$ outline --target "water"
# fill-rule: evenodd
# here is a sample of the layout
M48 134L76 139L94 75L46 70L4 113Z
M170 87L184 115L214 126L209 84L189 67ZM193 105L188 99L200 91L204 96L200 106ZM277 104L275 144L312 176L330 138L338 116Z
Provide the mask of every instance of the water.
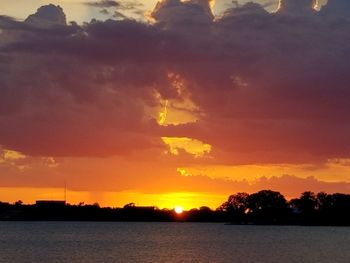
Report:
M334 227L263 226L236 226L220 224L182 223L113 223L49 222L0 222L0 262L11 263L33 262L38 263L54 263L137 262L228 262L232 263L249 262L287 263L292 262L300 263L305 262L350 262L350 228Z

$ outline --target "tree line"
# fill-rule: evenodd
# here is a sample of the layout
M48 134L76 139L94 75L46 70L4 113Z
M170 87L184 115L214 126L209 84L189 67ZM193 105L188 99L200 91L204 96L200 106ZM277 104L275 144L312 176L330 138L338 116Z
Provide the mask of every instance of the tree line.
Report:
M100 207L97 203L92 205L86 205L82 203L75 205L66 204L63 202L38 202L37 204L29 205L24 204L20 201L13 204L0 202L0 220L21 220L25 221L29 220L33 221L37 220L74 221L145 221L168 222L222 222L234 224L258 224L281 225L321 225L350 226L350 195L337 193L334 194L306 192L302 193L299 197L287 201L285 197L279 192L268 190L264 190L251 194L245 193L237 193L229 196L227 200L215 210L209 208L205 206L185 211L181 214L177 214L173 209L159 209L156 207L139 207L132 203L120 208Z
M239 193L229 196L228 200L221 205L217 210L225 212L230 222L237 224L287 224L310 225L350 225L350 195L337 193L333 194L329 194L322 192L316 194L309 191L303 192L300 196L289 201L279 192L268 190L264 190L252 194L244 193Z

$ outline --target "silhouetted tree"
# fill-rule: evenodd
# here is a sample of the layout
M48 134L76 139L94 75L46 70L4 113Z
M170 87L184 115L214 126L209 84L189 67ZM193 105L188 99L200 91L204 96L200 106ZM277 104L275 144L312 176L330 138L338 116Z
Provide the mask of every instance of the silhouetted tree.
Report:
M288 205L286 200L283 195L278 192L273 191L269 190L264 190L250 195L247 199L248 203L249 215L250 220L258 224L279 224L284 222L288 213Z
M319 192L316 197L317 199L317 210L322 212L323 211L329 210L332 205L331 195L328 194L324 192Z
M212 211L209 207L205 206L201 206L199 209L200 212L211 212Z
M125 205L124 204L124 209L133 208L137 207L136 206L135 203L129 203Z
M229 196L228 200L219 207L218 210L225 211L227 212L230 221L236 223L242 223L246 222L246 214L248 211L248 200L249 194L245 193L239 193Z
M100 207L99 203L95 202L92 206L97 207L95 208L100 208Z
M316 195L317 203L317 208L316 206L317 214L318 223L321 224L330 224L332 215L331 214L331 209L333 204L332 195L330 195L324 192L321 192Z
M293 199L289 202L293 210L299 214L303 224L310 224L315 221L316 214L316 210L318 207L318 201L317 197L314 192L307 191L303 192L299 198Z
M331 196L331 205L328 213L332 215L332 219L329 224L344 225L349 225L350 223L350 195L340 194L341 193L336 193Z
M299 199L299 208L302 212L303 213L307 215L311 215L315 213L318 203L315 193L308 191L303 193L302 193L300 198Z
M20 206L24 203L20 200L19 200L15 202L15 206Z

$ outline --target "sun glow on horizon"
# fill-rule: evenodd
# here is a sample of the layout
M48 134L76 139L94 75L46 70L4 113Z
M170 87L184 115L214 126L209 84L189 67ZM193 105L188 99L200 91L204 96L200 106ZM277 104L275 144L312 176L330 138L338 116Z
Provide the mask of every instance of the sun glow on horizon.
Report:
M178 214L182 214L184 210L183 209L181 206L176 206L174 209L175 213Z
M154 206L160 209L174 209L179 206L183 211L188 210L206 205L213 209L217 207L226 200L228 193L221 194L190 192L179 192L157 193L153 194L137 192L111 192L89 191L76 191L67 189L67 203L75 205L80 204L78 203L90 204L98 203L101 207L122 207L126 204L134 202L138 206ZM64 189L60 188L40 188L8 187L0 187L0 199L1 201L13 203L19 200L26 204L34 204L38 200L64 200Z

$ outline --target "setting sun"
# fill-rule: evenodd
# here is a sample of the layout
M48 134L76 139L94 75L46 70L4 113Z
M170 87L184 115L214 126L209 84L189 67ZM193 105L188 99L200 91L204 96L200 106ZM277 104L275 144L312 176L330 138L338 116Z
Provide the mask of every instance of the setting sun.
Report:
M294 262L350 262L350 155L350 60L346 54L350 52L350 0L0 0L0 262L54 262L59 260L73 262L236 262Z
M183 208L180 206L176 206L174 209L175 213L178 214L182 214L183 212Z

